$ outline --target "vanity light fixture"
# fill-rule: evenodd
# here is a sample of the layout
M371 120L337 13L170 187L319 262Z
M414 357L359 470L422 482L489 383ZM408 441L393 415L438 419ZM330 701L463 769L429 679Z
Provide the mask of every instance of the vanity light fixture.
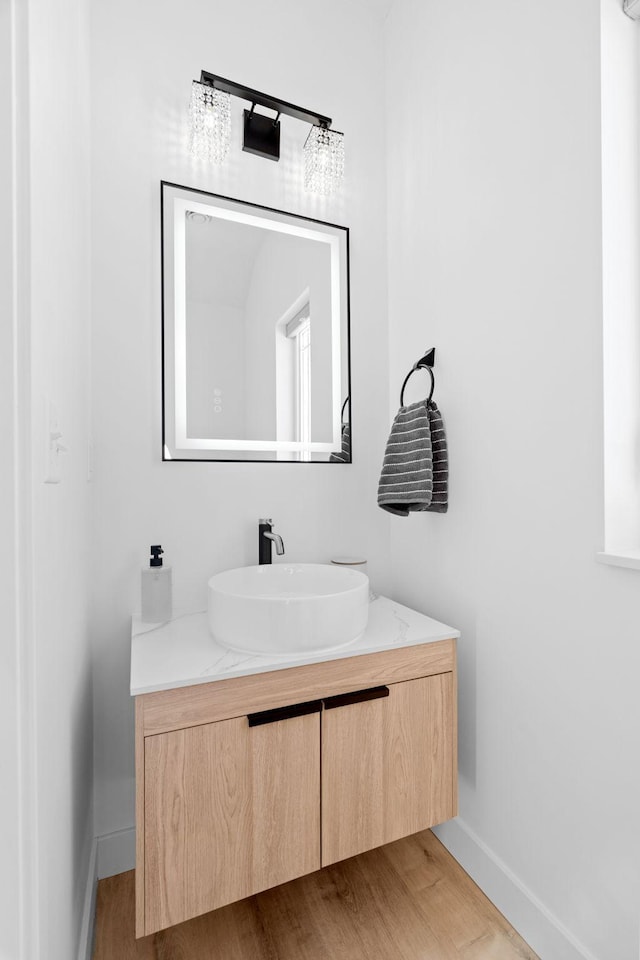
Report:
M334 192L342 181L344 173L344 134L331 129L332 119L225 79L203 70L199 81L192 82L191 117L191 152L194 158L211 163L221 163L227 155L230 142L230 100L232 96L249 102L252 108L244 110L243 151L278 162L280 155L280 116L284 114L312 125L304 147L304 184L306 190L327 196ZM255 112L257 106L276 112L274 117Z
M227 155L230 143L231 112L230 107L230 94L204 84L193 81L190 108L191 122L191 153L194 159L209 163L221 163Z
M304 180L305 190L326 196L333 194L344 176L344 135L322 126L313 126L310 131L304 147L304 159L305 165Z

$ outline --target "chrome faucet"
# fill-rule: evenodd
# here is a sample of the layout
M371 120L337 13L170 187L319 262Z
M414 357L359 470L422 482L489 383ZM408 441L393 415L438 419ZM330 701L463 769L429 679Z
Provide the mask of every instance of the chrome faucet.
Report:
M258 548L259 564L272 564L272 546L275 545L276 553L279 556L284 555L285 551L282 537L278 534L272 532L273 522L271 519L259 519L259 543Z

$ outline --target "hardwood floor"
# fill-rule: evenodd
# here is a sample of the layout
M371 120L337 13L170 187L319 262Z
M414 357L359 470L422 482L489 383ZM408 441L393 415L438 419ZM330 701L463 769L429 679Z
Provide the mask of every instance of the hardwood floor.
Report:
M530 960L538 958L429 830L341 862L276 888L136 941L134 935L134 871L99 881L94 960Z

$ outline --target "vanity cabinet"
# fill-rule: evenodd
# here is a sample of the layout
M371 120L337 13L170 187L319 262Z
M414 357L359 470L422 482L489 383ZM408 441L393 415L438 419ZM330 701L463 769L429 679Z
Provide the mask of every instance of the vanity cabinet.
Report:
M320 713L316 713L250 726L246 716L149 737L145 743L145 930L158 930L320 868Z
M141 937L453 817L457 813L455 640L451 639L136 696L136 818L137 822L136 935Z
M327 865L417 832L451 817L453 808L453 674L447 673L377 688L362 695L338 697L326 701L322 721L322 865Z

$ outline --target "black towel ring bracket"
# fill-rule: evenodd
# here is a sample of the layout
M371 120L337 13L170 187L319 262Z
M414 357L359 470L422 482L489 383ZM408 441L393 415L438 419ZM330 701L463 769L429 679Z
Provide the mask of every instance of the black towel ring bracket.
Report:
M433 396L435 385L435 380L433 370L435 359L435 348L431 348L416 362L407 375L402 385L400 396L400 407L404 406L404 392L406 385L413 373L423 368L429 372L431 380L431 386L427 401L431 400Z

